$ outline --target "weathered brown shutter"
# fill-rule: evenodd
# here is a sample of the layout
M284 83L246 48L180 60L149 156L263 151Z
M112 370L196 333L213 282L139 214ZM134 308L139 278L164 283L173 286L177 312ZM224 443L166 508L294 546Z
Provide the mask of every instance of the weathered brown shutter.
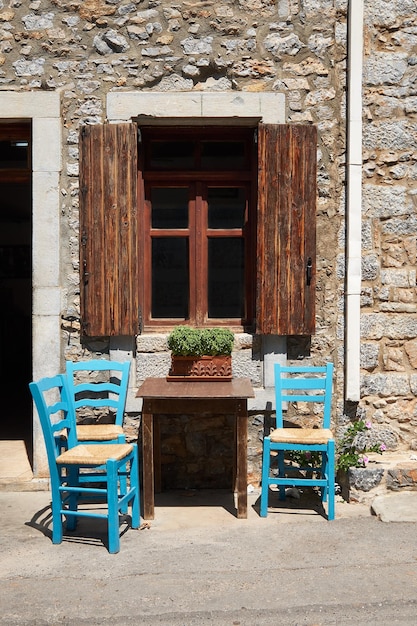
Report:
M295 335L313 334L315 330L315 273L316 221L317 131L313 125L259 125L258 223L257 232L258 253L257 286L257 332L262 334Z
M83 126L80 135L80 239L81 321L83 334L90 336L133 335L138 333L137 193L137 138L136 125L125 123Z

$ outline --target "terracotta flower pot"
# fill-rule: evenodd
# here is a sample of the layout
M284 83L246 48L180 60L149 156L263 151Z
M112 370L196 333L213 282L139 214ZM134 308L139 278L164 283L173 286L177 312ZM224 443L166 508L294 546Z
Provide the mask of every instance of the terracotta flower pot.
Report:
M198 357L188 356L171 356L171 368L167 377L168 380L177 381L186 379L192 381L226 381L232 379L232 363L231 356L222 355L224 356L202 356Z

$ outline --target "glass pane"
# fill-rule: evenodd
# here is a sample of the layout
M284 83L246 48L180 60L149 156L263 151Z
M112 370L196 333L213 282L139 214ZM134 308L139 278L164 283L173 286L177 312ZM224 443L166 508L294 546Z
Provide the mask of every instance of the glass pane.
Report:
M0 169L12 168L17 169L28 168L28 141L21 141L0 141Z
M171 170L193 168L195 159L195 143L192 141L152 141L150 147L150 166L153 168Z
M202 141L201 154L201 165L203 169L220 170L218 169L234 170L241 169L245 164L245 142L241 141Z
M153 318L172 318L187 319L189 315L189 287L188 238L166 237L168 238L153 238L152 243L152 297L151 314Z
M208 314L209 318L239 318L244 317L244 238L229 238L208 238Z
M151 218L152 228L163 228L167 229L188 228L188 188L168 188L152 188L151 193L152 216Z
M241 188L209 188L208 193L208 227L214 229L243 228L245 216L246 198L245 189Z

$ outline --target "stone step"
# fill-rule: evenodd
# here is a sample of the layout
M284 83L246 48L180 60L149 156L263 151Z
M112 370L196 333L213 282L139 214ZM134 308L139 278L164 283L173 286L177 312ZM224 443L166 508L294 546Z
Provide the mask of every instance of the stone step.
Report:
M401 491L417 491L417 453L412 451L383 453L383 455L369 454L369 462L366 468L351 468L347 474L338 473L337 480L341 490L342 497L348 502L371 503L378 496Z
M383 522L417 522L417 491L407 491L393 492L377 496L373 500L371 506L372 512Z
M44 491L49 489L49 479L34 479L32 470L27 453L26 446L23 440L0 440L0 492Z

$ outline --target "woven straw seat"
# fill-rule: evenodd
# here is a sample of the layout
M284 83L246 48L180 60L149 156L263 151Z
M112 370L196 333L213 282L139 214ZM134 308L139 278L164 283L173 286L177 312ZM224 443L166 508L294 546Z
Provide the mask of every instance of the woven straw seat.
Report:
M120 461L129 455L133 449L131 444L107 444L103 445L97 444L89 445L78 445L67 450L57 457L56 462L60 465L72 465L93 466L104 465L110 459Z
M76 431L78 442L89 441L116 441L119 435L123 436L123 430L122 426L111 424L96 424L92 425L77 425Z
M315 429L307 428L279 428L271 431L270 438L271 442L276 443L282 442L283 443L314 444L325 444L334 437L331 430L319 428Z

